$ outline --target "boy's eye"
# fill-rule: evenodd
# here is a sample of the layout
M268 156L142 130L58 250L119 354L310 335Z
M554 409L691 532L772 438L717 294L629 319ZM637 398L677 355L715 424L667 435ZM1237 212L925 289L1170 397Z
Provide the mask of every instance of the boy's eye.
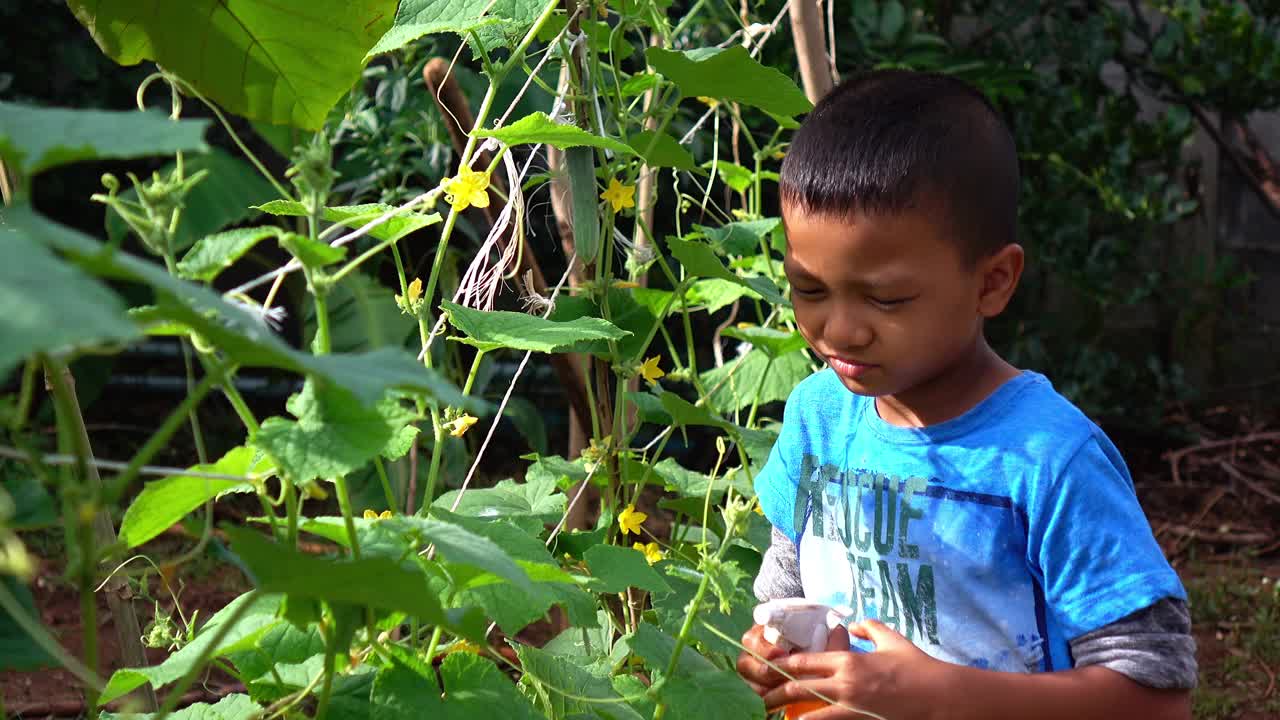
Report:
M874 304L886 308L897 307L902 305L913 299L912 297L893 298L885 299L873 297L869 297L869 300Z
M793 295L808 298L816 297L822 293L822 288L812 288L800 287L793 285L792 290Z

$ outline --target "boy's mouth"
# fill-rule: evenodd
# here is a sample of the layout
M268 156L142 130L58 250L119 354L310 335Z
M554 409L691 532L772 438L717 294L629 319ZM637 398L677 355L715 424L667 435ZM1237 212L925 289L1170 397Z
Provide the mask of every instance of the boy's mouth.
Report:
M878 366L870 364L861 363L856 361L843 359L833 356L828 356L827 360L829 364L838 375L850 379L856 379L868 371Z

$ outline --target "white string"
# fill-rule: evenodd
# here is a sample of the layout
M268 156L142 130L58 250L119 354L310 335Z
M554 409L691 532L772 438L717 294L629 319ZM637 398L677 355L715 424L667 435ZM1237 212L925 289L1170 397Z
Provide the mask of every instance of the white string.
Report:
M251 482L265 479L266 474L249 476L197 471L185 468L144 465L137 470L140 475L157 476L178 476ZM38 460L41 464L52 465L72 465L82 463L82 458L63 454L36 455L11 447L0 446L0 457L26 461ZM92 458L94 459L83 459L85 463L105 470L122 471L128 469L129 463Z

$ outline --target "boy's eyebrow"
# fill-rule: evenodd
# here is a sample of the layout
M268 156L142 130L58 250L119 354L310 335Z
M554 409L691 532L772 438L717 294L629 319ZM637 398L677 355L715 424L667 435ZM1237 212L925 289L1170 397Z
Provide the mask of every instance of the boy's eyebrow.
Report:
M897 288L910 284L911 276L905 274L889 272L871 276L856 278L852 283L862 288L872 290L887 288ZM784 273L788 276L808 280L820 280L820 278L789 259L789 254L784 260Z

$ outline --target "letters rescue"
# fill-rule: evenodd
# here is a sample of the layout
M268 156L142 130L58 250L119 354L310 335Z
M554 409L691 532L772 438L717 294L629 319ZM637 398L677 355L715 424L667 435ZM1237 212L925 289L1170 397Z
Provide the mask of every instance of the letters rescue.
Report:
M834 465L820 464L816 456L804 455L795 506L797 528L803 528L808 515L810 536L843 545L852 578L846 601L854 615L846 619L847 624L865 618L877 618L917 645L939 643L933 564L921 561L920 547L907 541L912 521L923 518L922 501L929 482L922 477L903 478L862 470L843 472Z

